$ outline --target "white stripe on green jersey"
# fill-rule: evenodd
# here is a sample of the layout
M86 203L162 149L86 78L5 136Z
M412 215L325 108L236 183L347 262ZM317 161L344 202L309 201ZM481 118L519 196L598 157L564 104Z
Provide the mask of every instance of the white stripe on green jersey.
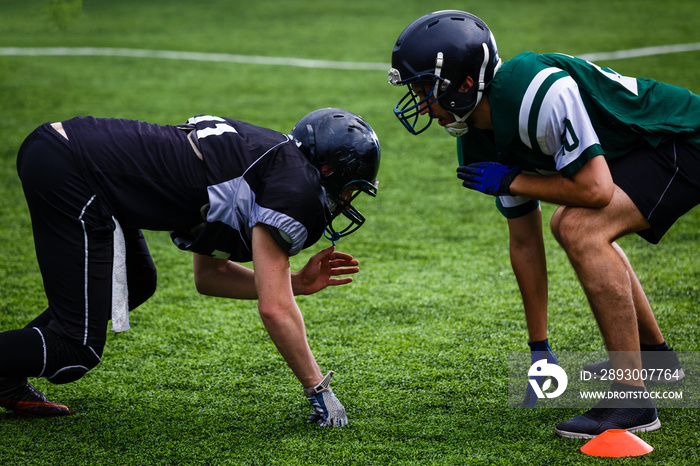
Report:
M543 154L553 157L556 170L560 172L583 155L584 150L599 143L598 138L583 104L575 81L563 71L556 68L546 68L538 73L528 87L519 111L519 133L521 141L530 149L538 150Z

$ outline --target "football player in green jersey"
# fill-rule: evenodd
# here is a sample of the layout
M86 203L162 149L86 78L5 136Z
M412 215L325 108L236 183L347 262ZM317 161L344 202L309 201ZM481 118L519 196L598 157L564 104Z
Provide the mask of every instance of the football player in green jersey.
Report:
M656 244L676 220L700 202L700 97L685 89L647 79L632 78L567 55L523 53L504 63L500 60L493 34L482 20L463 11L438 11L417 19L402 32L394 45L389 83L409 88L393 111L410 133L419 134L435 120L457 139L459 164L458 175L465 187L496 196L496 205L509 222L511 262L523 297L533 362L543 358L556 363L547 341L547 275L539 201L561 205L551 219L551 231L566 252L584 288L611 359L584 367L595 374L613 368L631 376L614 382L610 390L628 401L601 401L596 407L556 427L556 434L566 437L592 437L612 427L645 432L660 428L656 407L645 390L642 368L672 369L678 380L684 376L677 357L663 337L637 276L616 240L633 232ZM529 390L523 405L533 406L536 399Z

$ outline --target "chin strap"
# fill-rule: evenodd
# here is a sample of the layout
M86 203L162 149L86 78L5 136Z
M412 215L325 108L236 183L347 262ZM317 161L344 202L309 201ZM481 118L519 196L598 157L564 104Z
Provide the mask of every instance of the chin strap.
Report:
M337 241L341 238L341 237L340 233L331 230L327 227L324 231L324 237L330 241L331 241L333 246L335 246Z
M473 111L473 109L464 116L465 117L460 118L454 114L456 121L448 124L443 127L451 136L456 137L460 137L468 132L469 128L465 120L470 116Z
M450 112L455 118L455 122L447 124L444 128L451 136L460 137L468 132L469 128L466 122L467 118L472 114L483 97L483 93L486 87L485 78L486 69L490 59L489 49L487 43L482 43L482 47L484 52L484 58L480 70L476 100L474 106L464 116L460 117L454 113ZM502 63L500 57L494 68L493 75L499 69Z

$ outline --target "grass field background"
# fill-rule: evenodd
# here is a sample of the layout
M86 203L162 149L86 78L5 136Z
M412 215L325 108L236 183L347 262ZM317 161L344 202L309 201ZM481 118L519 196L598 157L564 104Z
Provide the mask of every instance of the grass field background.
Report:
M699 412L688 409L661 409L662 430L639 435L656 449L642 459L610 460L588 457L577 451L586 442L555 437L553 426L583 410L507 409L507 352L528 350L521 302L508 260L506 224L489 197L465 190L457 180L454 140L437 127L417 137L409 135L390 111L403 92L386 84L386 71L343 70L123 57L0 56L0 245L0 331L22 327L46 306L33 249L29 216L15 169L15 156L21 142L38 124L83 115L131 118L172 125L200 113L228 116L287 132L305 114L319 107L338 106L361 114L376 130L382 146L379 196L359 203L368 224L338 245L361 261L362 270L353 284L299 299L312 348L323 370L335 369L334 390L349 412L350 426L333 430L303 424L309 409L300 387L265 333L254 304L198 296L192 286L191 257L173 247L166 232L146 232L159 275L157 295L131 314L132 331L109 336L102 363L77 383L58 386L34 380L49 397L72 407L73 417L35 420L0 413L0 464L139 464L321 464L513 464L697 464L700 460ZM410 21L434 9L459 8L480 15L493 30L504 60L526 50L584 54L700 41L698 1L448 1L438 4L422 1L149 1L66 1L0 0L0 47L112 47L388 64L394 40ZM641 278L669 344L683 351L700 351L698 242L700 215L694 210L678 222L658 247L631 236L621 242ZM566 258L546 231L550 287L550 342L555 352L599 350L604 347L586 301ZM661 80L700 92L700 51L600 62L624 74ZM327 243L323 241L292 260L295 268ZM546 223L555 207L542 205Z

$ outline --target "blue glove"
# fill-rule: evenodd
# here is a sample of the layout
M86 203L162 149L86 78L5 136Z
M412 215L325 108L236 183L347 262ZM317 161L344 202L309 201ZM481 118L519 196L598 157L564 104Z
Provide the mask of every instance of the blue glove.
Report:
M479 191L483 193L496 196L505 195L510 195L510 185L515 177L523 171L518 166L508 166L493 162L481 162L479 163L473 163L465 166L461 166L457 169L458 177L463 180L463 185L467 188Z
M545 340L536 342L527 342L531 350L531 365L544 358L545 358L549 364L558 364L558 361L551 351L546 338ZM518 407L533 408L536 404L538 399L531 385L528 383L525 396L523 401ZM548 377L542 376L544 377L533 377L540 389ZM552 382L555 388L558 385L556 379L553 379Z
M330 387L330 381L334 372L330 371L318 385L304 389L304 394L313 408L313 412L306 421L308 423L316 423L322 427L341 427L347 424L348 421L345 409L333 393Z

